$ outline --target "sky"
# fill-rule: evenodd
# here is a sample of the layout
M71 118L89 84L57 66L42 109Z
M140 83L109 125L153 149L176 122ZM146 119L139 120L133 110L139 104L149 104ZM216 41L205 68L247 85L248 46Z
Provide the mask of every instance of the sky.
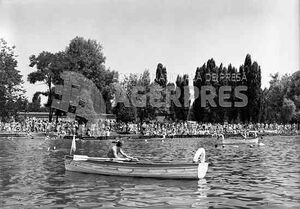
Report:
M196 68L203 65L209 58L214 58L218 66L221 62L226 66L230 63L237 67L243 64L247 53L251 55L253 61L257 61L262 70L262 87L268 87L270 75L277 72L281 75L294 72L300 69L299 52L300 44L299 40L300 8L299 0L180 0L176 1L168 0L75 0L0 0L0 35L11 45L15 45L18 63L18 68L23 76L27 96L31 99L33 94L38 90L46 89L45 84L32 85L27 82L27 75L36 69L29 67L29 56L33 54L37 55L43 51L57 52L63 51L72 39L77 36L97 40L103 47L103 52L106 57L106 67L119 72L123 76L130 73L142 73L145 69L149 69L153 79L158 62L167 67L168 81L174 81L177 75L189 74L191 80L194 76Z

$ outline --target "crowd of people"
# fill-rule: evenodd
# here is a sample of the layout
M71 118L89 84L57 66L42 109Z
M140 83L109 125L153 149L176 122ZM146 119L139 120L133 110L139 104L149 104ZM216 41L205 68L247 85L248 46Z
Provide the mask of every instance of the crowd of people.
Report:
M74 120L75 121L69 122L71 121L58 121L58 123L54 122L49 122L48 120L42 119L28 118L24 120L26 121L21 122L17 122L13 121L9 123L6 123L0 122L0 132L10 132L14 133L16 132L33 133L31 132L38 133L46 133L55 132L68 135L72 135L72 134L76 133L77 128L78 126L78 122Z
M129 133L141 133L147 136L156 136L158 135L163 136L198 135L226 134L237 134L242 133L246 131L257 131L258 133L271 134L298 134L299 125L295 124L275 124L277 123L269 124L263 124L259 123L255 124L230 124L226 123L222 124L202 123L198 123L193 121L179 122L166 122L164 123L155 121L157 122L143 123L142 125L134 123L123 124L119 124L123 131L125 130Z
M83 124L79 124L76 120L71 121L61 120L56 123L55 121L51 122L45 119L28 118L21 122L14 122L6 123L0 122L0 132L4 132L47 133L54 132L60 135L75 135L73 134L84 136L110 136L112 133L117 134L141 134L145 136L171 136L190 135L188 136L199 135L224 134L237 134L242 133L245 131L256 131L263 134L296 134L300 133L298 124L278 124L274 123L270 124L264 124L260 123L254 124L230 124L226 123L222 124L202 123L198 123L193 121L180 122L156 121L140 123L131 123L117 122L114 120L104 119L95 124L91 124L87 125Z
M84 124L80 124L75 120L59 120L58 122L54 121L50 122L46 119L26 118L23 122L19 122L13 121L8 123L0 122L0 132L17 133L55 133L58 135L70 135L93 136L105 136L110 135L110 132L115 131L115 124L113 120L103 120L98 124L92 124L88 126Z

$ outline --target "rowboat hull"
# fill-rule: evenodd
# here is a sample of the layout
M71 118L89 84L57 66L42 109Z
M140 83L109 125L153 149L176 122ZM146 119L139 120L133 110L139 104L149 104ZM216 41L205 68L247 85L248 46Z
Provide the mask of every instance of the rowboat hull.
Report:
M222 143L227 145L236 144L258 144L259 138L254 138L250 139L224 139L222 142Z
M138 177L149 178L174 179L199 179L204 178L208 169L208 163L158 163L127 162L103 161L96 161L92 160L80 161L73 160L72 156L65 156L65 169L68 171L97 174L105 175L122 176Z

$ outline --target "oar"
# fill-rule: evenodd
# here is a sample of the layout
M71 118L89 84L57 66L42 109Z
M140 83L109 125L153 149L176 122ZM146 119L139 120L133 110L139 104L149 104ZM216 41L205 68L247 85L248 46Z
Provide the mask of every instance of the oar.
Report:
M138 161L137 159L123 158L117 158L119 159L113 158L108 158L94 157L90 157L86 155L73 155L73 160L78 161L94 160L95 161L123 161L127 162L134 161Z

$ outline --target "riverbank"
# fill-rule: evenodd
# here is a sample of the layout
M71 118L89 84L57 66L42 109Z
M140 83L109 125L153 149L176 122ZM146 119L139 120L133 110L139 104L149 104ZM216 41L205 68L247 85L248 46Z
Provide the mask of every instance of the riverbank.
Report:
M117 134L119 135L107 136L79 136L78 138L85 140L109 140L128 139L150 139L148 138L155 139L153 138L159 139L163 139L182 138L211 138L212 134L192 135L174 135L170 136L156 135L148 136L140 134ZM268 132L266 133L258 133L259 138L260 137L271 136L296 136L300 135L300 132L294 133L282 133L280 134L276 133ZM239 134L225 134L225 138L238 137L242 136ZM68 136L64 136L63 139L71 139L74 137L70 135Z
M116 133L110 136L78 136L76 137L85 140L107 140L128 139L142 139L157 138L161 139L165 138L169 139L176 138L211 138L213 134L209 134L187 135L169 135L165 136L161 135L151 135L151 136L139 134L120 134ZM45 137L47 136L52 137L56 137L60 136L57 133L53 132L48 133L42 132L34 132L27 134L29 133L23 132L0 132L0 137L25 137L29 136L34 137ZM300 131L289 132L281 133L277 133L273 131L268 131L264 132L258 133L258 136L263 136L261 137L270 136L296 136L300 135ZM241 136L240 134L226 133L224 135L226 139L227 138ZM72 139L74 135L68 135L62 136L61 134L61 138L66 139Z
M169 139L176 138L209 138L213 136L211 134L195 135L174 135L170 136L156 135L149 136L138 134L115 134L117 135L109 136L78 136L76 137L81 139L88 140L105 140L124 139L128 138L135 139L141 139L158 138L162 139L165 138ZM44 137L48 136L53 137L59 136L57 134L53 133L29 133L31 134L23 133L9 133L5 132L7 133L0 133L0 137L24 137L28 136L37 137ZM299 131L298 133L285 133L281 134L273 133L259 133L258 136L296 136L300 135ZM235 137L240 136L239 134L225 134L225 138ZM62 136L63 139L71 139L74 137L71 135L65 135L67 136Z
M25 132L0 132L0 137L29 137L27 136L34 137L44 137L48 136L50 137L54 137L58 136L58 134L54 132L47 133L43 132L33 132L29 133Z

